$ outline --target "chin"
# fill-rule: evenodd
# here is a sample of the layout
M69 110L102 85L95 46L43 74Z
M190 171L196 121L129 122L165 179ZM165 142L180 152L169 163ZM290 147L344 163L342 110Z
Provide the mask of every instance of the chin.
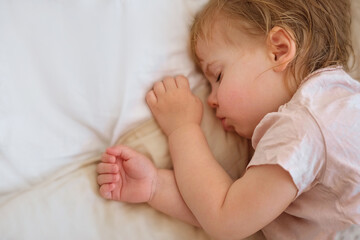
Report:
M232 131L235 132L241 137L251 140L252 136L252 131L251 133L247 133L247 132L236 129Z
M233 128L227 127L226 128L225 126L224 131L229 132L236 132Z

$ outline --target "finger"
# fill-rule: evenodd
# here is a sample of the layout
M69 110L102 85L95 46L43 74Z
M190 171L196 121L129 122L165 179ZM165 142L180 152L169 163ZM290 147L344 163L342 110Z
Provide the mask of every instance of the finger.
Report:
M120 156L122 152L125 148L127 148L126 146L119 144L121 145L117 145L107 148L106 151L105 155L114 156L115 158Z
M98 175L97 180L98 184L100 185L108 183L114 183L119 181L120 177L120 175L118 174L100 174L102 175Z
M187 78L181 75L175 77L176 84L178 88L190 88L190 86L189 82Z
M112 198L112 194L111 191L114 190L115 186L115 184L105 184L101 185L101 186L99 190L101 196L106 199L110 199Z
M157 98L153 90L152 90L148 92L146 96L146 101L149 106L153 105L153 104L157 103Z
M126 161L139 154L132 149L126 146L122 145L116 145L118 146L111 147L106 150L106 152L110 154L118 157Z
M97 173L102 174L107 173L112 174L110 173L114 174L119 172L119 170L117 164L100 163L97 166Z
M107 163L115 163L116 161L116 156L112 155L113 154L104 153L102 156L101 161Z
M163 81L163 83L165 87L165 88L168 92L168 90L176 89L177 87L176 83L175 78L170 77L166 77Z
M165 86L164 85L162 81L158 82L157 81L154 85L153 90L157 98L158 97L160 97L158 96L166 92Z

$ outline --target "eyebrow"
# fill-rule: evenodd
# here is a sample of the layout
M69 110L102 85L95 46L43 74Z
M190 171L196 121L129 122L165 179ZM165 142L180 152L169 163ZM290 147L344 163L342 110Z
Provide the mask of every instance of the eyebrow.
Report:
M206 66L205 70L207 74L215 74L213 73L209 70L211 66L215 64L217 62L215 61L214 61L210 63L206 65Z
M209 68L218 61L215 60L213 61L208 64L206 64L205 70L204 74L208 74L212 75L214 74L210 72ZM201 66L204 61L203 59L197 56L197 57L199 61L199 62Z

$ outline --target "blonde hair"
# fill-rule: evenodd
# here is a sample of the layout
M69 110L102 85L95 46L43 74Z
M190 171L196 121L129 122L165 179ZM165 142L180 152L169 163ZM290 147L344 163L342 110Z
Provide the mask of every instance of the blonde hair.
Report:
M293 37L296 44L297 52L295 57L289 65L290 73L294 76L295 82L286 84L297 87L306 76L318 69L334 65L342 65L348 71L348 60L353 52L350 28L351 23L350 10L350 0L210 0L206 6L196 16L190 32L191 50L195 62L199 63L196 53L197 40L201 39L206 41L210 40L212 29L214 24L220 17L226 19L231 26L237 28L241 29L254 36L266 37L270 31L275 25L284 29Z

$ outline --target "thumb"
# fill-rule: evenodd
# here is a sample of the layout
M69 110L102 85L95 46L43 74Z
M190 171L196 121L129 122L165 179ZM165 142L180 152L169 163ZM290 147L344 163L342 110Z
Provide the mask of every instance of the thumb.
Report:
M126 146L122 145L115 145L117 146L110 147L106 149L106 153L107 153L114 156L118 157L125 161L126 161L134 157L137 153L132 149Z

